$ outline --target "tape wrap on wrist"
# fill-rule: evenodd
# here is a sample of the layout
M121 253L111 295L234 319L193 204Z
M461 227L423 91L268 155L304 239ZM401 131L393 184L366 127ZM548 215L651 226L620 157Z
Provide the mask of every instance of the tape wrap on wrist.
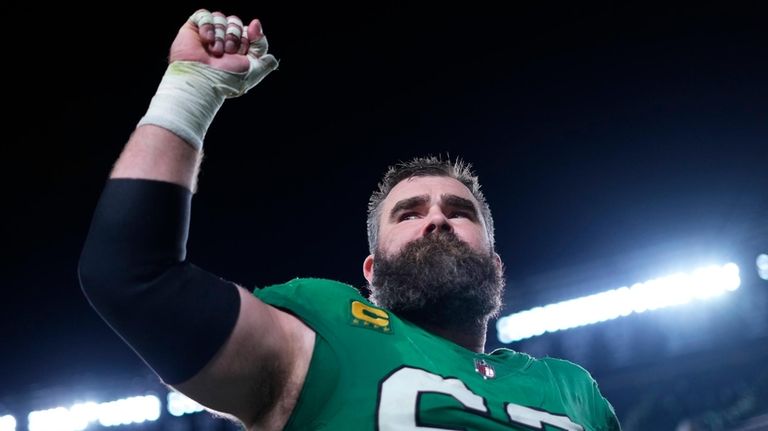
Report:
M201 63L189 61L175 61L169 65L154 97L153 97L147 112L139 122L138 126L150 124L164 128L172 132L199 151L202 149L204 137L214 117L226 98L236 97L246 92L243 83L247 74L229 72L216 69Z

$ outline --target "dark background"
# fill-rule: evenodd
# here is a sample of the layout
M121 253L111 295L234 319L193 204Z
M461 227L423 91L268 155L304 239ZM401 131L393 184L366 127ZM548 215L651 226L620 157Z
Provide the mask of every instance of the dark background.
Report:
M363 286L362 261L366 255L365 218L367 199L387 165L416 155L437 154L460 156L475 165L494 213L498 251L505 262L509 285L506 312L612 288L706 263L736 261L742 268L742 286L722 309L715 305L692 305L694 311L660 311L535 339L512 348L576 360L595 374L628 430L643 424L643 400L678 387L682 400L666 403L657 429L671 429L683 419L730 406L723 395L693 403L694 396L735 380L765 384L765 374L753 374L766 360L765 283L754 275L754 256L768 252L768 40L766 11L752 3L699 5L695 7L544 5L538 7L391 3L327 4L230 4L202 5L244 18L259 16L281 67L246 96L226 103L206 137L206 157L194 206L188 256L195 264L248 286L265 286L299 276L324 276ZM32 408L53 407L32 395L44 390L146 375L146 368L90 308L78 287L76 264L94 206L110 168L152 96L166 65L167 50L178 28L197 6L103 5L91 7L10 4L6 37L3 165L0 408L21 417ZM489 337L489 349L500 345Z

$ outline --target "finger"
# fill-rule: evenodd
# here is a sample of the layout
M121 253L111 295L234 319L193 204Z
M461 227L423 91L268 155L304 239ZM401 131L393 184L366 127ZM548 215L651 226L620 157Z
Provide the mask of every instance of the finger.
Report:
M241 38L239 47L238 52L238 54L245 54L248 52L249 44L248 31L248 27L243 27L242 30Z
M239 51L243 31L242 26L242 21L236 16L232 15L232 16L227 17L227 25L225 38L224 53L233 54Z
M258 58L266 54L268 47L267 39L263 33L263 29L259 20L255 18L250 24L248 28L249 44L248 53Z
M213 21L215 36L215 41L210 49L211 53L215 56L221 56L224 52L224 40L226 31L227 23L227 18L223 13L219 12L213 12Z
M261 69L266 72L270 72L277 69L279 65L279 61L271 54L266 54L259 58L261 65Z
M278 67L278 61L271 54L266 54L259 58L249 55L248 58L250 63L250 67L246 76L246 91L252 88L256 85L267 75Z
M207 9L199 9L188 19L198 27L198 31L201 38L205 43L210 44L214 42L215 36L213 21L213 16Z

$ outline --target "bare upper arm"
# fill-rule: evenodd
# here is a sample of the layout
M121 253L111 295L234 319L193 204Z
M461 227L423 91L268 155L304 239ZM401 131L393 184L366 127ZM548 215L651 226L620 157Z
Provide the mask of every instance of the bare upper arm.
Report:
M210 362L192 378L173 387L193 399L213 410L233 415L249 427L257 422L284 423L290 414L306 375L314 345L315 333L297 318L262 302L242 287L238 287L241 300L240 312L235 326L229 338Z
M263 420L278 421L286 408L291 409L306 374L314 345L314 332L295 317L262 302L245 289L238 287L241 302L238 319L228 339L206 366L193 377L182 383L174 385L176 389L210 409L235 416L248 426ZM161 127L144 124L135 130L111 173L111 178L139 178L170 182L194 190L201 154L173 133Z

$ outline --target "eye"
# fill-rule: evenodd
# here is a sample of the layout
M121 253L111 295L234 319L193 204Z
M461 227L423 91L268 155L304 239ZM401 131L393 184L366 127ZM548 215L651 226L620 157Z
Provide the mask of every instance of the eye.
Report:
M465 211L455 211L450 214L449 218L465 218L470 219L472 218L471 214Z
M402 221L413 220L419 218L419 214L415 212L405 212L399 216L398 221Z

